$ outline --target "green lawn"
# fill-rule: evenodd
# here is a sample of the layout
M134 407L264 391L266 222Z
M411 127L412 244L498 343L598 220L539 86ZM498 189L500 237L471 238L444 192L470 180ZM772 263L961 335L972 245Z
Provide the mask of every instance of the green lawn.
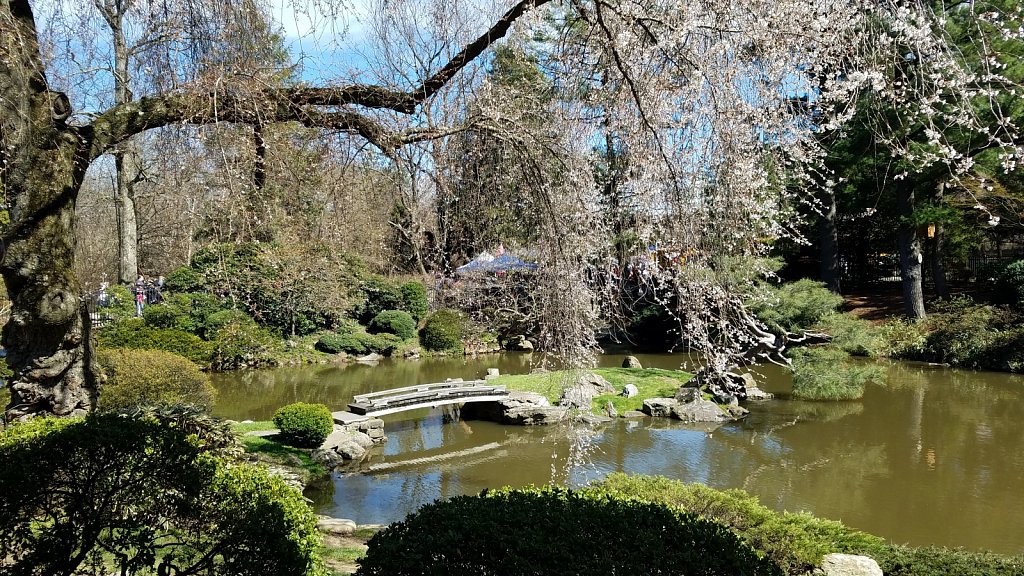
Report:
M596 398L592 407L595 412L603 412L603 408L609 399L620 414L629 410L639 410L644 398L661 397L673 397L677 389L693 376L688 373L662 369L598 368L590 371L604 378L615 388L616 392ZM502 385L511 390L534 392L544 395L552 404L556 404L565 386L572 382L573 371L555 371L536 374L502 376L491 381L494 385ZM618 395L627 383L632 383L638 388L639 394L631 399Z

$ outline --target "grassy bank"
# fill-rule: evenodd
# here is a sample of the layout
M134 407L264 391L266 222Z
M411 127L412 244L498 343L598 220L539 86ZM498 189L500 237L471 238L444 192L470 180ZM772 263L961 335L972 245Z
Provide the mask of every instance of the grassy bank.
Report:
M664 369L598 368L589 371L607 380L616 391L596 398L591 408L596 412L600 412L609 400L620 414L626 411L641 409L643 399L657 397L673 397L680 386L691 378L692 374ZM533 374L500 376L491 383L506 386L509 390L531 392L544 395L552 404L557 404L563 390L572 383L579 374L579 371L554 371ZM631 383L638 388L638 395L630 399L619 394L624 386Z

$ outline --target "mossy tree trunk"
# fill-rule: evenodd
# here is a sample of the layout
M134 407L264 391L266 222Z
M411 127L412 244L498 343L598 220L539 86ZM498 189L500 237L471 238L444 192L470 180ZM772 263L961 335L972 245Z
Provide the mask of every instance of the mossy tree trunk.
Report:
M94 408L98 390L98 374L81 309L78 283L74 275L75 227L75 202L88 162L83 156L86 142L76 129L65 124L71 107L65 95L48 90L36 38L34 22L27 2L0 2L0 65L0 136L3 187L7 196L10 221L3 231L3 254L0 269L12 301L11 319L3 329L2 340L13 375L9 380L11 396L7 417L20 417L37 413L71 415Z

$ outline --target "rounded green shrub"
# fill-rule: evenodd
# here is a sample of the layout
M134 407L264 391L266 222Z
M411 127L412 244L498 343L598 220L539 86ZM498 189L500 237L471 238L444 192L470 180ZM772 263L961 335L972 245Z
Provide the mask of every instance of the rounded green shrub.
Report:
M377 334L368 334L364 332L354 332L352 333L327 333L321 336L315 345L316 349L324 353L335 354L342 352L353 355L364 355L370 353L376 353L388 356L401 342L401 338L392 334L385 333Z
M420 342L426 350L440 351L459 350L462 346L462 342L465 332L465 319L460 312L450 309L441 309L429 316L420 332Z
M556 487L535 489L487 491L478 496L462 496L423 506L416 512L378 532L368 543L367 555L359 561L357 576L431 574L508 576L527 574L536 576L612 574L664 574L712 576L757 575L781 576L782 571L770 561L763 559L723 526L660 504Z
M195 270L189 267L180 267L169 274L166 279L165 286L165 290L172 292L196 292L203 289L203 277Z
M142 317L147 325L159 328L176 328L181 329L183 325L188 325L188 314L176 306L164 304L157 304L144 307Z
M386 310L394 310L403 308L403 298L401 289L383 277L372 277L361 284L361 289L365 296L365 301L358 309L358 317L361 322L368 323L378 314Z
M416 322L408 312L397 310L385 310L374 317L368 326L369 333L382 333L393 334L404 340L411 338L415 335L416 329Z
M995 298L997 303L1003 304L1007 304L1019 311L1024 311L1024 260L1019 260L1009 264L998 273L995 284Z
M214 335L223 328L233 323L238 324L255 325L255 322L251 316L241 310L233 309L221 309L210 314L206 317L205 328L207 335Z
M273 417L274 424L280 431L281 437L287 444L299 447L313 448L321 445L333 429L334 421L330 410L327 406L320 404L312 404L299 402L285 406L277 410Z
M417 322L423 319L427 315L428 307L427 293L423 284L418 281L410 281L401 285L400 290L403 303L403 309L411 314L411 315Z
M119 410L135 406L182 404L188 404L208 409L213 406L217 394L208 377L198 366L186 358L172 353L159 350L119 349L103 349L98 352L98 360L108 378L99 396L98 408L105 410Z

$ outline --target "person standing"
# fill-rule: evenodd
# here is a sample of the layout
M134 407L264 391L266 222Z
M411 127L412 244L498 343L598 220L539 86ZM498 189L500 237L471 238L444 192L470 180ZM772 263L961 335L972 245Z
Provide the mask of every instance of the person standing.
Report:
M145 295L146 289L144 276L140 274L135 284L136 317L141 317L145 303Z

